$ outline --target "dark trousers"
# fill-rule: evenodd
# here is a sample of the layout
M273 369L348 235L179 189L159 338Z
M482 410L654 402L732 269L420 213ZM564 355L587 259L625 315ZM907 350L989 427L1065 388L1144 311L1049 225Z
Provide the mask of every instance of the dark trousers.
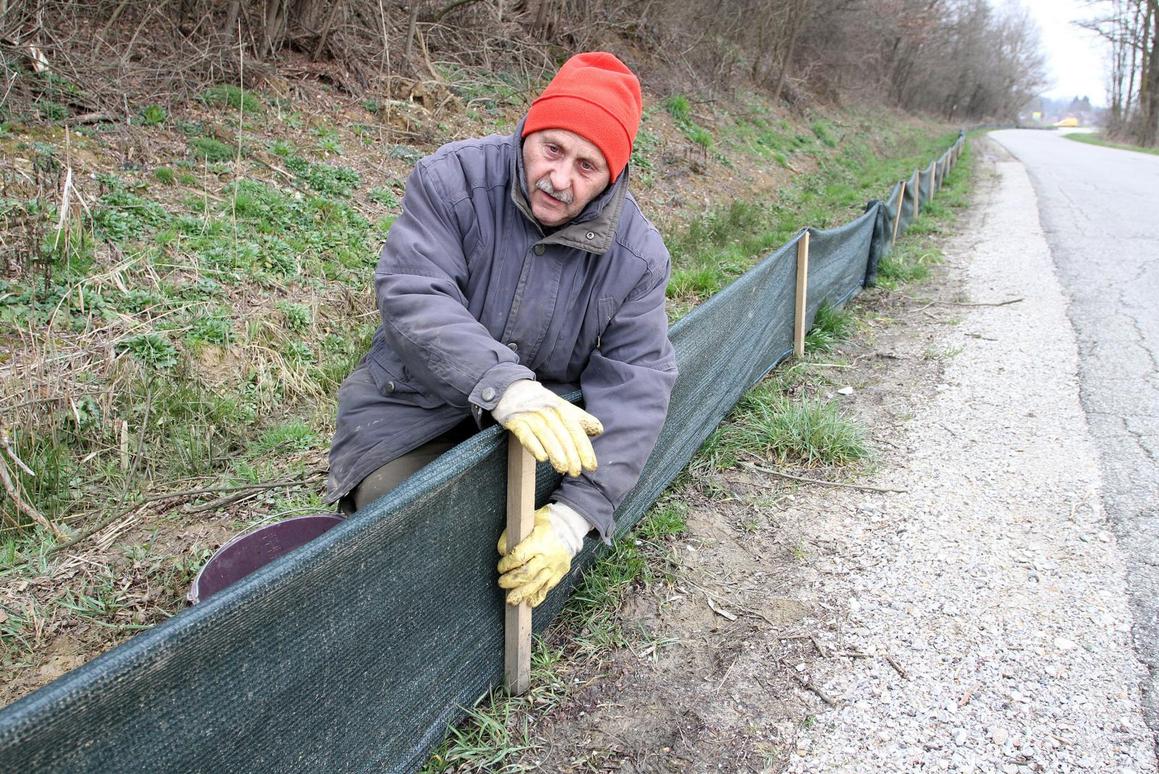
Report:
M479 430L473 419L468 419L451 430L378 468L364 479L347 495L339 500L338 509L348 515L362 509L400 485L413 474Z

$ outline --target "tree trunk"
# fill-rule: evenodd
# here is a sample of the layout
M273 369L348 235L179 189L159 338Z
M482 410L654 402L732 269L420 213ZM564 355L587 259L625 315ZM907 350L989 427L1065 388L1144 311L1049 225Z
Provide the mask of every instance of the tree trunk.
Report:
M1145 50L1147 54L1147 72L1143 82L1147 87L1147 94L1143 124L1139 143L1145 147L1153 146L1159 138L1159 0L1148 0L1147 6L1149 45Z

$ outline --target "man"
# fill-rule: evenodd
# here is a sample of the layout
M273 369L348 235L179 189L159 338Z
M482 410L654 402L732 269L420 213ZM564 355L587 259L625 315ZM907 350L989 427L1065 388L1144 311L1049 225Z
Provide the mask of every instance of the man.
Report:
M613 510L636 481L662 426L676 372L664 305L670 255L628 191L627 167L643 107L638 79L615 55L598 52L579 54L566 62L510 137L494 136L451 143L419 162L408 181L401 214L392 227L374 275L382 321L367 356L341 386L327 497L348 512L360 509L492 419L510 430L536 458L567 474L548 505L536 511L533 533L513 548L500 536L500 580L509 604L539 604L567 572L587 533L595 528L607 542L614 531ZM587 412L557 397L581 387Z

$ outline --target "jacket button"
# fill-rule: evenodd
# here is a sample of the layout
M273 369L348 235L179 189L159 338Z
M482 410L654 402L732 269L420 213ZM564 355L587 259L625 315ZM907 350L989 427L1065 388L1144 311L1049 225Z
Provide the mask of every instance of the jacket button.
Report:
M586 233L586 239L590 241L594 239L595 237L595 233L590 231Z
M514 352L518 352L518 346L517 342L512 342L508 343L508 347Z
M492 387L487 387L482 390L481 395L482 399L488 401L493 400L496 396L496 392Z
M541 244L537 244L533 249L535 254L540 256L544 254L545 250L545 246Z
M395 391L396 387L395 383L392 381L388 381L386 385L387 392L392 393Z

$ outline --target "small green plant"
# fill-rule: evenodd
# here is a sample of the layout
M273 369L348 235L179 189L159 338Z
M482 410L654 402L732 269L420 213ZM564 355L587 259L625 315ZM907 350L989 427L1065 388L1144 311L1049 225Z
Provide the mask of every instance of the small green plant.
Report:
M234 147L215 138L202 136L189 139L189 146L195 158L209 162L225 162L234 159L236 151Z
M714 143L712 134L692 120L691 105L688 99L682 95L674 95L665 100L665 106L669 113L685 135L691 142L706 150Z
M678 124L691 121L691 106L689 100L684 95L673 95L666 99L664 104L666 109L672 117Z
M894 289L903 285L922 281L928 278L930 273L930 265L937 262L939 256L934 252L922 252L910 241L899 245L879 262L877 281L878 285L887 289Z
M177 178L176 173L170 167L160 167L155 169L153 174L155 179L165 185L174 185Z
M222 107L229 107L249 115L261 115L264 111L264 106L259 98L252 93L232 84L219 84L207 89L201 97L206 104Z
M141 111L141 123L146 126L156 126L164 123L168 116L167 111L162 107L158 105L148 105Z
M831 125L827 121L819 120L812 123L810 127L812 131L819 141L827 147L832 148L836 147L838 141L833 132Z
M299 157L286 157L286 166L301 178L312 188L319 193L339 197L349 197L360 182L360 175L353 170L347 168L319 163L309 162Z
M121 181L110 175L103 175L98 178L107 191L100 198L93 216L93 222L96 234L100 238L122 243L130 239L142 237L147 229L162 224L167 218L166 212L160 205L126 189Z
M390 208L394 208L398 206L398 199L395 193L389 188L373 188L368 193L368 197L371 201Z
M277 452L282 453L294 451L305 451L315 447L319 441L319 435L305 422L294 420L272 427L265 431L248 450L250 454L265 454L271 452Z
M751 392L741 403L739 420L735 423L733 436L742 451L781 462L798 461L807 464L839 465L862 459L868 453L862 429L842 415L835 403L811 399L792 401L775 392L766 392L758 389Z
M830 306L826 299L818 308L815 314L812 327L806 337L806 351L821 352L829 352L841 341L849 337L853 330L854 324L852 314L844 309Z
M312 322L312 314L310 308L304 305L280 300L277 304L278 310L282 313L287 329L294 332L302 333L308 330Z
M147 367L160 370L172 368L178 362L177 351L173 344L155 332L132 337L124 340L117 345L118 351L127 351L136 359Z
M55 122L62 121L68 118L71 112L67 106L54 101L41 99L36 104L38 113L44 120Z
M233 339L234 335L232 323L228 318L223 315L219 315L199 316L193 322L187 336L191 342L202 342L217 345L229 345Z

